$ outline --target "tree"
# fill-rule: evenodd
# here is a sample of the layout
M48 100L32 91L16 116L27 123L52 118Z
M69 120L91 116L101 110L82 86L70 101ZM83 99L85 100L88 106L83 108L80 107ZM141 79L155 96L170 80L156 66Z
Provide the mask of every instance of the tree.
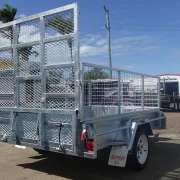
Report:
M3 6L4 8L0 10L0 20L1 22L6 23L10 22L14 20L17 12L17 9L11 6L7 3L6 2ZM12 44L13 35L12 31L13 32L12 26L9 27L3 30L1 30L2 36L10 40Z
M4 23L10 22L14 20L17 12L17 8L15 8L11 6L7 3L6 2L3 6L4 8L0 10L0 21L2 21Z
M108 73L105 72L100 69L101 68L94 67L93 69L89 71L84 73L84 80L94 80L101 79L105 79L109 78L109 77Z
M55 30L59 33L63 35L73 33L74 29L74 26L72 20L69 18L56 17L52 19L47 23L46 24L47 28L49 26ZM71 57L71 62L72 60L72 39L68 39L67 42L70 49Z

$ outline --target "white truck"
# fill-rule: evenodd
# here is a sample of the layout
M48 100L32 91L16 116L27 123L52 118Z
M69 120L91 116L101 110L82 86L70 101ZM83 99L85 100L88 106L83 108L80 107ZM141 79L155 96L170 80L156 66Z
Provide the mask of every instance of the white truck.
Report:
M108 147L112 147L109 157L109 165L123 167L129 162L135 169L143 169L147 163L149 154L149 143L148 136L153 134L152 129L160 129L166 127L166 119L164 115L160 110L160 85L158 77L112 68L81 62L79 55L79 12L77 3L69 5L4 24L0 24L0 134L0 138L2 142L15 144L16 147L30 147L41 153L49 151L94 159L97 158L97 154L100 150ZM135 79L142 82L137 85L140 90L141 94L140 104L129 105L123 102L123 97L128 91L124 84L128 80ZM110 103L106 104L102 99L107 88L116 90L118 94L118 103L113 103L114 99L110 99ZM155 89L154 101L148 106L144 103L147 97L144 95L144 91L147 87ZM117 80L115 86L111 80L115 78ZM157 82L155 83L145 84L145 78L149 82ZM128 81L131 86L132 81ZM108 75L112 73L112 77Z

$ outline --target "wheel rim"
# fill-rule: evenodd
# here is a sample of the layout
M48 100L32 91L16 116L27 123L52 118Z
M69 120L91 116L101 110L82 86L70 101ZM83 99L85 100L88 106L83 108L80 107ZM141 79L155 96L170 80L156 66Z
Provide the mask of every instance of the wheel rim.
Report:
M140 164L144 164L145 163L148 156L148 141L146 136L145 135L141 135L139 138L137 146L137 158Z

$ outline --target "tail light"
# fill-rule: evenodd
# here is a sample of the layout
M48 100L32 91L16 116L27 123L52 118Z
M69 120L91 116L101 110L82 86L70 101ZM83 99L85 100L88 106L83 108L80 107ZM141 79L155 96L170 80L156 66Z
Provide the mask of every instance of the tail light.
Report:
M88 140L85 142L85 146L86 150L90 151L94 151L94 140Z
M168 101L171 101L171 99L172 98L168 97Z
M95 130L90 126L92 125L87 125L85 126L84 124L83 129L83 130L81 134L81 141L84 141L84 146L86 150L90 151L94 151L94 135L96 134Z

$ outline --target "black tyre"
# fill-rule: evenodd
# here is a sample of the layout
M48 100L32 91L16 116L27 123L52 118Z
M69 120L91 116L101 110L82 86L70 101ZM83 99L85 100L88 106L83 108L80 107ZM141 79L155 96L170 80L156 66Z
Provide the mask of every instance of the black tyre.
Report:
M148 134L145 132L140 131L136 134L133 146L132 153L128 155L128 157L127 166L135 170L142 170L147 164L149 157L149 141Z
M34 148L33 149L40 154L47 154L49 152L44 150Z

